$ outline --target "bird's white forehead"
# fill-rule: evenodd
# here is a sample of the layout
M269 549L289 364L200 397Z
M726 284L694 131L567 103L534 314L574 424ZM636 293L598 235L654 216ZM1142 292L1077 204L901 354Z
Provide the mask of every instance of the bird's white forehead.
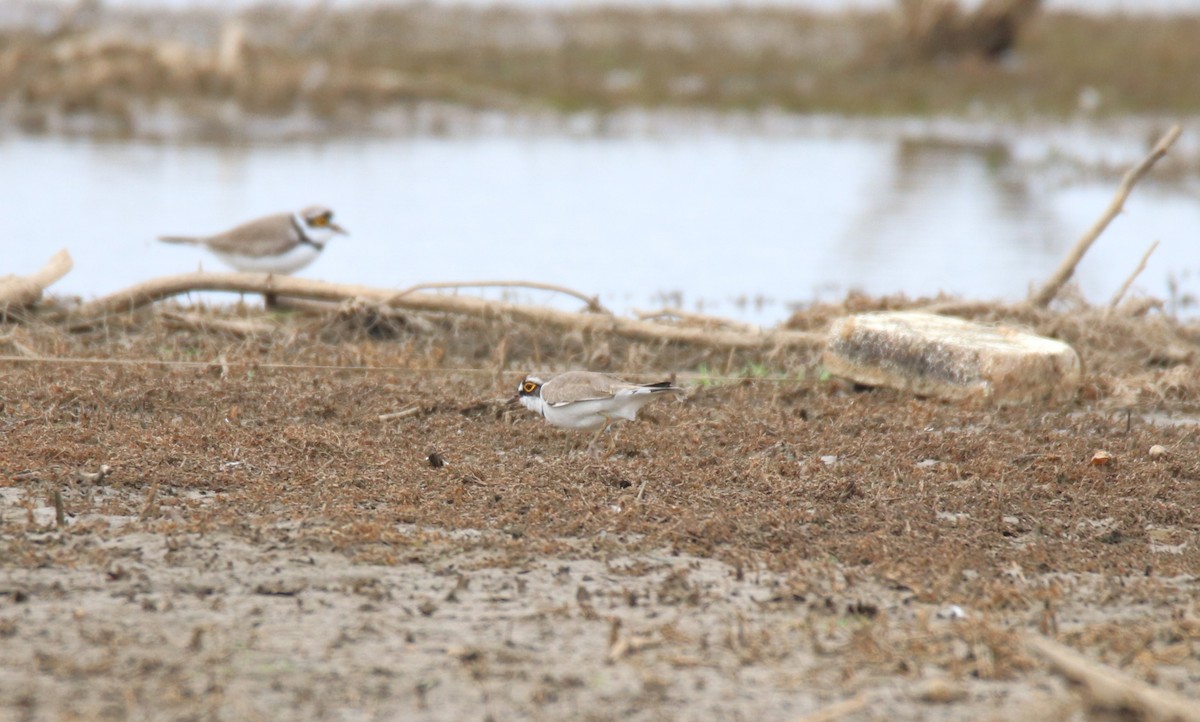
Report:
M300 214L303 217L307 219L311 219L327 215L332 215L332 210L323 206L310 206L303 209Z

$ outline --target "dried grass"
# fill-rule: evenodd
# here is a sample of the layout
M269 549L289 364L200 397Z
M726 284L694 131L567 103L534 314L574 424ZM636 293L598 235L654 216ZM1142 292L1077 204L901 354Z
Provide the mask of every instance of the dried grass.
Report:
M71 333L44 314L5 333L41 358L99 358L99 364L0 361L0 486L24 490L26 507L0 516L0 556L8 569L101 569L113 585L135 567L175 564L203 539L235 539L254 554L273 548L291 558L322 552L385 569L417 564L464 576L480 565L517 571L546 558L604 560L606 579L566 583L577 604L537 612L552 619L604 621L615 607L649 608L664 615L652 625L614 627L604 664L646 666L645 704L666 710L679 679L729 658L733 667L804 677L792 685L814 690L869 688L886 680L902 689L935 673L952 683L912 694L958 700L958 684L1008 685L1037 673L1017 639L1018 630L1039 627L1138 676L1151 677L1172 666L1195 671L1196 619L1185 613L1187 577L1200 567L1200 442L1194 427L1111 413L1117 388L1134 388L1148 411L1195 412L1200 382L1191 366L1163 367L1162 348L1196 346L1196 326L1163 317L1119 318L1084 309L1065 312L977 308L974 318L1021 323L1074 342L1090 365L1089 394L1072 407L982 410L822 381L814 359L639 344L603 337L572 337L507 321L411 315L380 332L377 319L348 310L333 314L274 313L236 307L191 311L189 325L169 305L118 317L85 333ZM767 364L773 374L696 385L686 402L649 407L638 422L620 427L615 456L599 462L583 452L584 440L498 403L527 369L590 365L597 357L618 374ZM145 648L142 635L117 631L84 644L88 654L42 653L39 676L96 685L132 674L127 651ZM761 574L777 580L770 596L756 597L723 624L701 631L678 627L721 595L698 571L668 566L684 554L726 561L740 583ZM529 668L523 648L468 647L449 653L477 685ZM798 313L791 325L816 330L847 310L909 307L913 300L855 298ZM328 568L305 580L261 579L253 594L306 599ZM111 543L129 534L166 542L163 560L121 556ZM411 604L410 614L435 620L469 591L462 576L454 590ZM396 586L354 586L355 605L395 607ZM218 627L180 638L198 653L228 647ZM181 592L219 602L230 594L203 574ZM40 511L57 491L69 523L49 533ZM552 706L574 686L545 678L532 703ZM146 677L167 689L195 670L187 666ZM932 617L950 603L968 609L965 619ZM77 590L38 588L31 593L71 599ZM271 328L250 334L226 334L228 324ZM102 636L109 627L83 618L79 629ZM626 588L657 573L661 579L638 594ZM1098 448L1113 455L1107 466L1088 463ZM380 419L406 407L422 413Z
M1197 561L1194 546L1171 558L1153 554L1146 540L1146 527L1190 528L1200 474L1192 429L1111 413L1113 408L1165 413L1195 410L1200 381L1192 365L1164 365L1164 348L1196 349L1196 328L1160 317L1137 319L1026 311L1019 317L997 309L976 318L1020 322L1075 344L1087 361L1091 380L1079 408L977 411L889 392L855 393L836 381L819 382L813 359L743 356L727 365L773 363L777 376L697 388L687 404L662 404L620 431L616 464L581 459L573 436L491 403L511 394L510 383L531 368L587 366L601 348L613 372L684 371L730 359L682 347L650 348L613 339L565 337L495 321L425 318L432 330L397 329L382 340L344 317L276 316L277 332L244 338L171 328L170 315L141 312L125 323L79 335L48 325L17 327L12 335L40 356L112 359L120 366L6 362L1 420L6 438L5 476L51 480L109 463L116 488L216 491L226 500L204 523L231 523L246 516L267 524L308 509L341 529L338 545L387 543L391 523L520 531L523 538L587 537L601 530L637 535L648 548L668 546L733 560L760 559L777 568L822 556L881 570L930 596L966 594L997 608L1028 608L1034 600L1000 594L993 583L1011 564L1051 571L1157 568L1182 572ZM791 322L809 328L846 309L821 306ZM432 412L383 424L378 417L412 405ZM972 583L928 570L955 568L980 572ZM904 306L901 301L850 299L849 308ZM1096 449L1107 449L1117 460L1104 468L1087 464ZM1179 452L1155 459L1146 452L1156 443ZM373 524L353 523L365 505L373 511ZM449 464L433 469L425 458L437 451ZM194 364L182 367L141 364L141 359ZM948 524L938 514L964 515L965 522ZM1088 519L1110 519L1093 534ZM493 352L502 339L507 353L499 360ZM140 512L140 493L126 511Z

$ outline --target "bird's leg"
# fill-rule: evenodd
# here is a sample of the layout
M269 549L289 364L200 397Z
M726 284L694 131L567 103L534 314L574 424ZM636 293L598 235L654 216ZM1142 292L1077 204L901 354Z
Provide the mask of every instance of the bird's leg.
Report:
M609 431L612 422L608 422L598 430L592 437L588 445L588 452L594 458L602 459L607 459L612 456L616 449L615 436L609 435L609 442L607 448L603 454L599 453L595 445L601 435Z
M596 452L595 445L597 441L607 428L607 424L599 428L592 436L587 447L587 453L594 458L599 458L599 456Z
M268 290L263 294L264 302L264 306L266 310L271 311L276 309L278 302L277 294L270 290L272 288L273 274L268 274L267 281L267 286Z
M607 459L612 456L616 449L616 433L609 434L609 443L608 448L606 452L602 458ZM609 427L606 425L605 430L607 431Z

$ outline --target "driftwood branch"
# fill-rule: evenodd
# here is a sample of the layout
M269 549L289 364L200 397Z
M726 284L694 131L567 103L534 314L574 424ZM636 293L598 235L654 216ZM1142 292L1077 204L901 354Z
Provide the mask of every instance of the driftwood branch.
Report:
M1148 173L1156 162L1165 156L1170 147L1180 135L1181 129L1179 125L1175 125L1163 136L1145 158L1125 175L1114 197L1102 215L1075 243L1050 278L1028 301L1032 305L1044 308L1050 304L1063 286L1072 276L1076 267L1093 243L1121 211L1135 184Z
M1133 271L1114 295L1109 304L1109 310L1115 310L1119 303L1133 283L1146 267L1149 258L1159 245L1159 241L1155 240L1146 251Z
M223 319L199 314L166 312L162 314L164 321L170 326L203 332L212 332L225 333L240 338L248 338L269 335L275 328L269 323L247 319Z
M419 284L399 292L393 298L401 298L411 293L426 290L470 288L521 288L551 291L574 297L584 302L587 306L589 311L597 313L610 313L599 304L598 296L588 296L578 291L560 285L528 281L474 281L472 282L443 282Z
M1089 659L1072 649L1043 636L1026 635L1025 645L1044 659L1054 671L1080 687L1089 706L1096 711L1105 711L1122 716L1132 713L1131 717L1149 722L1200 722L1200 700L1189 700L1163 689L1156 688Z
M416 311L455 313L490 318L503 317L570 330L612 334L642 341L668 341L722 348L762 348L813 347L824 343L825 334L783 330L752 333L677 326L603 314L567 312L549 308L495 301L469 296L411 292L400 295L392 290L290 277L245 273L210 273L198 272L154 279L84 304L74 311L71 328L77 330L94 327L105 319L176 295L204 291L220 291L264 294L269 292L292 298L339 302L359 298L385 306Z
M755 325L710 315L685 311L677 308L669 307L651 311L635 311L635 315L641 320L676 319L682 322L704 327L724 327L731 328L745 332L757 332L761 330Z
M0 309L14 308L31 306L40 300L45 289L67 274L73 268L73 262L68 252L64 249L57 252L39 271L27 276L8 275L0 278Z

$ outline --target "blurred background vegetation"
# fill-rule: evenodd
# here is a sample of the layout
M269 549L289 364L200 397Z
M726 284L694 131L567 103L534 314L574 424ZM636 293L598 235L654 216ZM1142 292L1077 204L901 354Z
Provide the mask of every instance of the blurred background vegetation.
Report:
M239 10L113 6L94 0L65 4L34 0L7 0L0 28L0 100L6 120L29 132L47 131L83 117L97 134L138 135L140 118L166 113L217 129L247 115L273 117L300 114L348 129L377 111L433 101L482 110L543 112L656 108L756 110L855 115L962 115L1009 118L1197 113L1200 102L1200 16L1096 15L1047 9L1039 0L985 0L966 7L947 0L901 0L885 10L826 13L784 7L579 7L571 9L423 4L332 6L328 1L293 7L262 5Z

